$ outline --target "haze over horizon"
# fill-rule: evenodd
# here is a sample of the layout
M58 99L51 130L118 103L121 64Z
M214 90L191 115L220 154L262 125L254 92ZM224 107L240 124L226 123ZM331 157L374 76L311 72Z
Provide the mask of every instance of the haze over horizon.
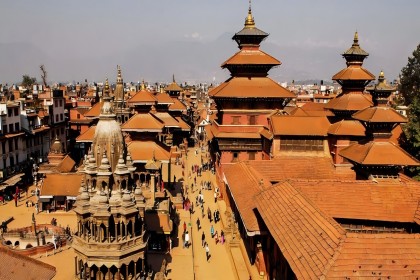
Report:
M116 78L116 65L121 65L124 81L169 82L174 74L178 83L214 82L219 83L229 77L229 72L220 68L221 64L238 50L236 43L230 39L235 33L242 29L248 8L248 0L211 1L184 0L138 1L133 0L115 1L87 1L77 0L65 2L53 1L6 0L1 3L0 32L0 83L20 82L24 73L41 80L39 65L44 64L48 73L48 82L81 81L103 81L108 77L113 83ZM329 0L312 1L308 0L285 1L267 0L253 0L252 11L257 27L271 35L261 45L262 50L282 61L282 65L269 72L270 77L279 82L295 80L330 80L333 75L346 66L341 54L352 45L354 31L358 30L360 46L371 55L365 60L364 67L377 76L382 69L388 81L397 78L400 71L407 63L407 59L420 42L420 19L417 14L420 9L420 1L412 0L401 2L392 0L352 1L347 8L344 2Z

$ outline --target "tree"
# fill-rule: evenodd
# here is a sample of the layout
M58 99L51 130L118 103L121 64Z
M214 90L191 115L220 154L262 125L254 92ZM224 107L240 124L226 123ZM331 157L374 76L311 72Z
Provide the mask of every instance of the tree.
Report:
M404 104L408 106L411 104L414 98L419 96L420 86L420 43L414 52L413 51L413 56L408 58L408 62L406 66L401 70L400 79L400 85L399 89L404 99Z
M44 64L40 65L41 75L41 80L42 78L44 89L47 85L47 72L44 65L42 65Z
M26 87L24 88L29 88L34 84L36 83L36 78L32 77L31 77L28 75L23 75L21 86Z
M408 64L401 70L401 79L400 90L404 99L404 104L408 105L408 122L404 127L405 138L401 144L403 148L407 150L412 156L419 160L420 158L420 44L413 53L413 57L408 57ZM420 166L409 170L416 180L420 180Z

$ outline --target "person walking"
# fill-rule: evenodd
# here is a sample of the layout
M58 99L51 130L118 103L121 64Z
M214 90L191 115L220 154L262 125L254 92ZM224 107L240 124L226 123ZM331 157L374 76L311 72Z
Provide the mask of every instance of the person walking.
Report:
M205 246L205 242L206 244L205 239L205 234L203 230L201 238L202 240L202 246L204 249Z
M208 244L207 243L205 244L206 258L207 262L209 262L210 256L210 250Z
M225 238L223 230L221 230L221 241L220 239L222 246L224 244Z
M215 242L216 246L217 245L219 240L219 237L217 229L214 236Z
M214 203L217 203L217 192L214 192Z
M199 231L201 227L200 222L200 220L197 216L197 222L196 220L197 227L197 231Z
M212 239L214 236L214 228L212 224L210 230L211 235Z
M212 217L210 208L208 206L207 212L208 218L211 223L212 221Z
M184 220L183 227L183 231L185 234L186 230L186 223Z
M185 236L185 247L188 248L189 247L189 243L190 239L189 236L188 231L186 231Z

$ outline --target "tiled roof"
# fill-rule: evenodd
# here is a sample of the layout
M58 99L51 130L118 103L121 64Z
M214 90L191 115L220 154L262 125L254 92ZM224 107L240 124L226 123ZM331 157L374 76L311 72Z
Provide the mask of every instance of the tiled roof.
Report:
M302 192L323 211L334 218L338 218L381 221L413 223L420 199L420 184L413 183L405 183L394 180L384 180L380 181L364 180L294 180L289 183Z
M158 104L173 104L175 102L174 99L173 99L169 96L170 95L164 92L161 92L156 95L156 97Z
M89 129L82 134L80 135L76 138L76 142L93 142L94 137L96 129L96 126L90 126Z
M246 164L254 169L261 174L271 182L279 182L288 179L334 179L338 178L343 179L355 179L355 175L353 171L347 173L343 173L336 171L332 162L331 158L327 157L292 156L283 156L269 161L267 160L260 160L246 161Z
M341 150L339 153L341 156L359 164L366 165L378 165L391 166L395 165L400 166L418 166L420 165L419 161L418 161L398 146L390 142L374 142L372 141L365 144L354 144Z
M164 126L164 122L157 118L152 114L150 113L138 113L134 115L121 126L122 131L138 131L161 132Z
M252 167L246 166L243 162L236 164L223 164L223 170L228 184L227 185L232 195L234 201L239 211L245 227L248 232L265 230L260 228L260 224L255 214L254 210L256 207L254 201L254 196L264 189L266 189L271 186L270 182L266 180L257 172Z
M243 29L236 33L234 37L237 36L261 36L265 37L269 34L255 27L251 28L247 27L244 27Z
M372 103L370 95L359 93L345 93L347 94L342 94L333 99L325 105L325 108L340 111L358 111L372 106L374 104Z
M181 117L175 117L175 118L178 122L178 124L184 132L185 131L190 131L191 128L190 127L185 121L183 121Z
M324 214L321 210L287 182L283 182L272 187L262 192L255 197L255 203L259 212L271 234L278 245L293 271L298 279L320 279L332 264L334 257L338 254L341 244L345 238L345 230L336 222L331 218Z
M76 164L74 160L68 155L66 155L62 161L58 164L57 169L58 171L62 173L66 173L70 172L74 170Z
M222 131L224 132L218 132L216 136L218 138L234 138L251 139L259 139L261 138L261 134L257 132L226 132Z
M170 111L182 111L186 110L186 106L179 100L176 98L172 98L173 102L174 103L170 105L168 109Z
M338 257L326 275L326 279L357 279L417 279L420 275L420 234L398 234L394 233L390 234L371 234L347 233L347 237L341 249Z
M168 162L170 158L170 152L166 149L157 143L153 141L133 141L129 143L127 149L130 151L133 162L145 163L154 157L157 160L161 161Z
M281 62L270 55L258 49L256 49L246 50L242 49L224 62L220 67L224 68L230 65L241 65L246 64L267 65L271 65L275 66L281 64Z
M41 196L48 196L46 195L55 196L78 196L79 191L84 174L47 174L44 180L40 193Z
M177 120L168 113L166 112L156 112L158 113L153 113L154 116L159 119L163 123L165 127L174 127L179 128L180 126Z
M339 72L335 74L332 78L332 80L360 80L364 81L367 80L367 81L376 79L374 75L364 68L357 65L350 65L349 67L345 68Z
M182 91L182 89L176 82L172 82L172 83L168 85L165 89L165 91L180 91L178 92Z
M272 187L256 196L257 209L294 273L297 279L366 279L370 278L393 279L409 279L420 276L420 234L376 233L346 233L342 227L317 207L319 203L313 203L307 195L294 188L289 182L283 182Z
M349 136L365 136L365 132L366 130L364 126L358 121L356 120L342 120L333 124L332 124L328 130L328 134L334 135Z
M56 274L56 268L53 266L40 261L33 258L21 255L9 249L4 247L0 247L0 260L1 266L0 275L0 279L5 280L27 279L34 280L48 280L52 279Z
M85 117L90 118L95 118L99 117L103 102L102 101L94 104L91 109L84 114Z
M226 97L233 98L295 98L295 95L288 90L284 88L277 83L271 79L267 77L232 77L232 78L221 84L210 92L208 94L214 98L222 98Z
M300 107L297 107L293 109L288 113L292 116L309 116L307 112Z
M319 117L297 116L273 115L271 118L272 131L274 135L293 135L316 136L327 136L328 128L330 127L330 123L326 117Z
M400 114L395 110L393 108L387 107L372 107L359 111L352 115L353 118L359 120L367 122L376 123L405 123L407 122L407 118Z
M170 234L172 230L172 221L170 218L169 214L156 212L154 213L150 213L146 212L145 214L145 218L144 219L147 226L147 231L152 231L163 234Z
M128 103L133 104L141 104L139 105L149 104L154 105L157 101L157 100L154 95L150 92L146 90L140 90L128 100Z

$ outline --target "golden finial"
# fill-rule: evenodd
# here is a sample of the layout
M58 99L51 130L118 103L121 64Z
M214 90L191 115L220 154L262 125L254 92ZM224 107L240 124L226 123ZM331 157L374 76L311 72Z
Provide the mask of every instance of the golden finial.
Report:
M144 91L145 89L145 85L144 80L143 78L141 85L141 90Z
M117 83L122 83L122 81L121 68L118 64L117 67Z
M104 96L109 96L109 88L110 90L109 85L108 78L106 78L104 89Z
M378 80L380 81L385 79L383 70L382 69L379 75Z
M354 37L354 41L353 45L358 45L358 39L359 41L358 37L358 33L356 30Z
M252 15L251 4L251 0L249 0L249 6L248 13L245 23L245 27L255 27L255 24L254 19Z
M175 77L173 73L173 83L175 83Z

